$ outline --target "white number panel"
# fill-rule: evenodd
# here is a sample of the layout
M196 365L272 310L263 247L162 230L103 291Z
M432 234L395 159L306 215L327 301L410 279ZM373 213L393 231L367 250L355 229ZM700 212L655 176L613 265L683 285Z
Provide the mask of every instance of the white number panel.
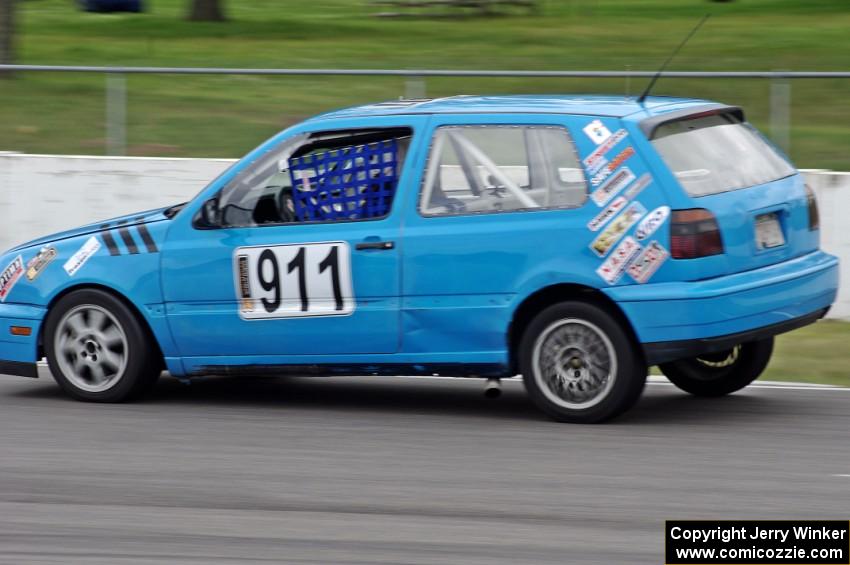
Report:
M247 247L237 248L234 254L235 281L240 315L243 319L261 319L352 314L355 308L355 299L353 295L349 245L345 242L324 242L261 247Z

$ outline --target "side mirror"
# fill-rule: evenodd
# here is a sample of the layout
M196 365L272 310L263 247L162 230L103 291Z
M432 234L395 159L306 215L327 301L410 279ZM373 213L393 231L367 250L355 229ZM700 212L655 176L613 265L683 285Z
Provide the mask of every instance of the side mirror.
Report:
M207 228L211 228L220 227L220 215L219 202L217 197L213 197L205 202L200 209L195 222L196 227Z

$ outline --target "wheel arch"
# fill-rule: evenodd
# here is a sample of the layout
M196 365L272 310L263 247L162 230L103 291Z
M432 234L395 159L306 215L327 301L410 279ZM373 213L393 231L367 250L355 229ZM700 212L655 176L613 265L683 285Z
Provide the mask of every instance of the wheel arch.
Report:
M634 346L636 355L645 360L644 353L633 327L628 318L616 302L598 289L586 285L574 283L558 283L541 288L526 297L514 310L507 334L510 374L518 374L519 370L518 361L518 348L525 330L534 317L546 308L557 303L573 300L594 304L602 308L620 322L624 330Z
M37 358L41 359L45 356L44 345L44 335L47 317L58 302L67 295L80 290L97 290L108 294L121 301L130 310L140 323L148 338L155 348L157 356L163 368L165 367L165 359L160 342L152 328L148 319L137 305L124 294L111 287L95 283L81 283L63 289L51 298L47 305L44 320L40 328L37 343Z

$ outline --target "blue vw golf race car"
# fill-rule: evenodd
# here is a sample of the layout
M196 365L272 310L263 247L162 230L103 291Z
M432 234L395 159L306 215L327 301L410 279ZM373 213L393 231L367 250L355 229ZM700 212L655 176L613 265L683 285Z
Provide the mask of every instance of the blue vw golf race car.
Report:
M431 100L402 100L340 110L312 118L273 137L214 180L192 202L88 225L23 244L0 257L0 373L37 377L36 362L45 357L57 382L72 398L115 403L143 394L165 370L178 379L210 374L417 374L499 378L521 373L530 398L545 414L564 422L599 422L624 412L638 400L650 365L658 365L674 384L695 395L718 396L738 390L756 379L769 363L774 336L819 320L836 298L838 259L819 250L818 210L814 196L792 164L747 122L740 108L702 100L589 96L462 96Z

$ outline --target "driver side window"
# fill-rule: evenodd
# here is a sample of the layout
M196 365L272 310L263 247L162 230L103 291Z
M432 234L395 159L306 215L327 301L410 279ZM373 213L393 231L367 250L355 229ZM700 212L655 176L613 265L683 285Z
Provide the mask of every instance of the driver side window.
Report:
M412 133L408 127L366 130L343 130L300 135L283 142L249 165L221 190L219 200L220 222L223 227L251 227L292 223L311 223L378 219L389 215Z

